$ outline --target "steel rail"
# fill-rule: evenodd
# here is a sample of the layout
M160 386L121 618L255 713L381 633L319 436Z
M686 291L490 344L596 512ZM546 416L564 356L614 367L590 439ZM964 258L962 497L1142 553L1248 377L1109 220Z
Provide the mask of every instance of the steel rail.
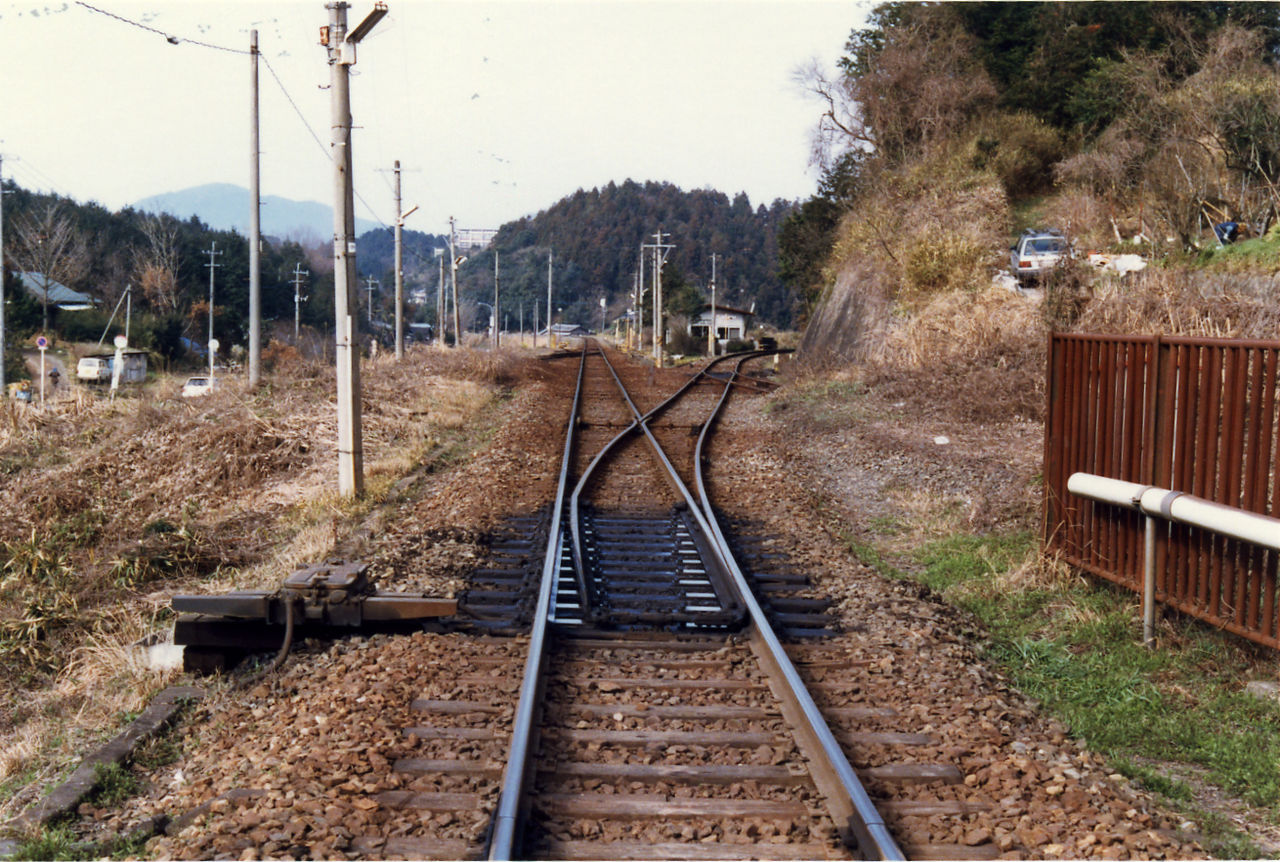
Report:
M815 774L815 781L827 797L829 803L840 810L831 813L847 818L848 828L844 833L853 837L862 856L869 859L900 860L907 858L889 831L790 659L778 639L731 552L711 506L702 469L706 441L733 386L727 383L719 401L703 427L695 447L695 482L704 516L729 566L730 575L742 596L752 623L753 646L778 673L770 676L784 680L786 691L777 693L791 713L787 716L792 725L803 728L811 743L809 754L820 759L823 774ZM752 357L743 357L733 371L738 375L742 365Z
M582 593L584 611L589 618L597 619L598 615L588 601L585 562L582 556L581 511L581 496L588 482L597 468L608 456L614 447L624 439L636 433L642 424L674 404L685 392L704 378L711 379L710 369L722 362L732 359L741 354L731 354L715 359L704 366L669 397L641 416L602 348L596 346L633 414L633 421L603 447L584 470L570 497L570 528L572 535L572 551L576 578ZM672 476L677 477L672 487L684 497L690 511L696 513L698 506L676 475L673 467L667 462L666 466L668 479ZM741 604L737 602L738 606L732 613L741 615ZM650 442L657 445L650 435Z
M531 624L529 648L512 729L510 749L497 808L494 817L488 856L489 860L509 860L513 857L525 787L530 775L529 764L535 748L535 720L541 702L551 601L558 573L562 544L562 516L579 412L588 350L584 345L574 398L568 419L561 469L551 519L536 608Z

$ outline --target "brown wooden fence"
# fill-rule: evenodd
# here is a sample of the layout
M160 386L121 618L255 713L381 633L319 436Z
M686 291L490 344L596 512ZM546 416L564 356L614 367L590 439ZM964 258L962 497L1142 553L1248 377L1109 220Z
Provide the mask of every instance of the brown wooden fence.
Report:
M1280 342L1162 337L1052 334L1049 347L1045 449L1045 546L1076 566L1139 592L1142 585L1143 516L1119 507L1084 500L1067 493L1067 478L1078 471L1185 492L1230 506L1277 517L1280 465L1277 378ZM1260 643L1280 649L1280 621L1277 616L1277 554L1197 528L1159 522L1156 549L1156 600Z

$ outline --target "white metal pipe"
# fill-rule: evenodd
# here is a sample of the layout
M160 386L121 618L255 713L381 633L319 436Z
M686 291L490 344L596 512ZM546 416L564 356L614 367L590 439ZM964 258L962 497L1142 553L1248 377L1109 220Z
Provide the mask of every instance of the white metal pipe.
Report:
M1247 511L1178 492L1152 488L1141 495L1140 502L1142 511L1150 516L1207 529L1231 538L1251 543L1280 552L1280 519Z
M1077 472L1069 477L1067 487L1071 493L1097 501L1126 507L1135 510L1139 510L1139 502L1143 493L1153 486L1108 478L1093 474Z

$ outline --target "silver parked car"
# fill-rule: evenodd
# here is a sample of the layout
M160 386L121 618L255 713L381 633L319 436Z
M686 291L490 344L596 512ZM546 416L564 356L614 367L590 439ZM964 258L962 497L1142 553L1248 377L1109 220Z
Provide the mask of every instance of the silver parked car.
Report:
M1011 263L1012 271L1019 281L1028 281L1039 278L1046 272L1070 255L1070 247L1062 232L1055 230L1040 230L1026 229L1011 250Z

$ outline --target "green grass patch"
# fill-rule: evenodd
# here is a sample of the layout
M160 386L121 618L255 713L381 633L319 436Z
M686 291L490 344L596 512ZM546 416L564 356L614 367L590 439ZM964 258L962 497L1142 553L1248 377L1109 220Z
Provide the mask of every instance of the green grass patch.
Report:
M1187 619L1172 616L1161 625L1158 649L1142 646L1137 596L1113 586L1054 571L1036 562L1036 537L1021 533L1004 536L956 535L921 546L902 564L886 559L877 548L846 535L846 544L859 559L890 577L910 577L925 584L949 602L977 616L990 636L985 655L1003 668L1025 694L1037 700L1094 750L1106 755L1116 769L1165 799L1169 806L1202 825L1212 853L1230 858L1255 858L1259 851L1228 822L1196 807L1191 785L1160 770L1160 762L1188 764L1202 780L1280 818L1280 707L1242 693L1243 682L1259 676L1259 655L1248 644Z
M117 836L101 842L84 841L78 838L67 823L58 823L45 828L38 833L19 843L14 854L9 858L13 860L76 860L109 858L114 859L136 858L142 854L147 837L143 835L129 836Z

